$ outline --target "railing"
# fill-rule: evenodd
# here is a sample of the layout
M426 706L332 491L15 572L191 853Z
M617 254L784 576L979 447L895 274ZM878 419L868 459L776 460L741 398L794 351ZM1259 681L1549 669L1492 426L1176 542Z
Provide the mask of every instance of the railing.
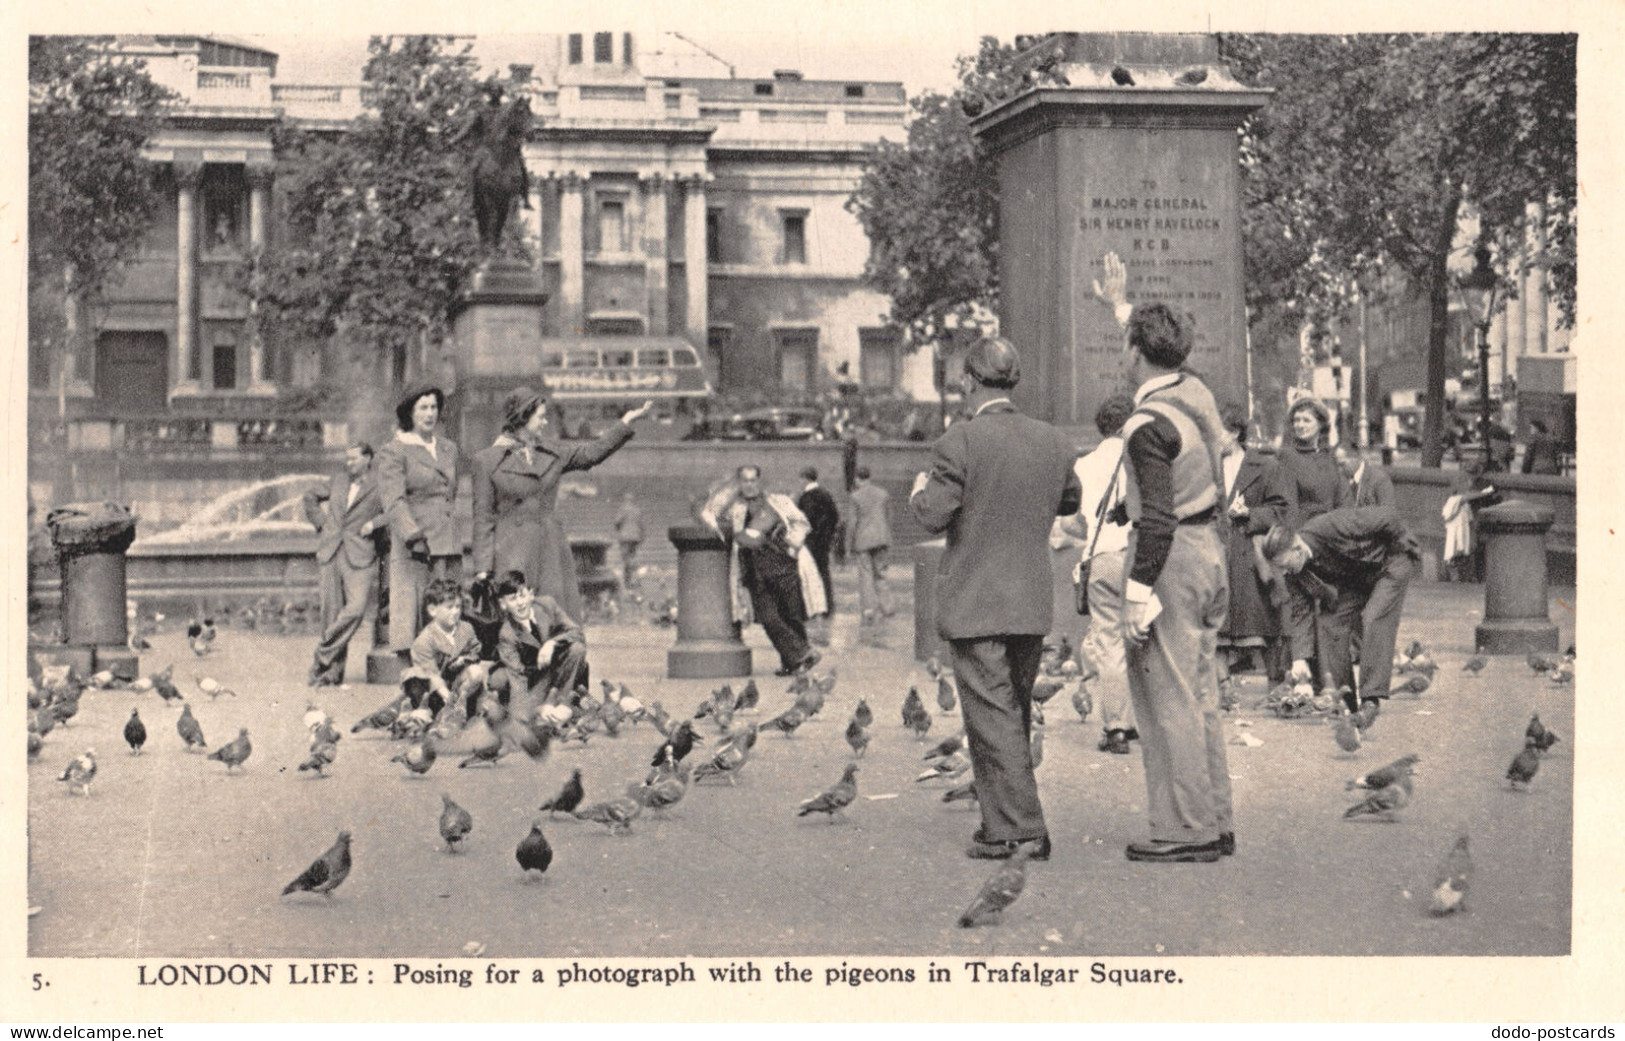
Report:
M198 75L198 87L200 91L219 90L227 90L242 91L252 89L252 76L245 72L241 73L199 70Z
M236 424L237 443L240 448L272 448L280 450L301 451L320 449L323 445L323 424L321 420L301 419L264 419L241 421Z
M164 419L127 420L117 425L122 427L122 447L127 450L150 454L181 452L208 452L212 446L212 421L204 418L168 418Z

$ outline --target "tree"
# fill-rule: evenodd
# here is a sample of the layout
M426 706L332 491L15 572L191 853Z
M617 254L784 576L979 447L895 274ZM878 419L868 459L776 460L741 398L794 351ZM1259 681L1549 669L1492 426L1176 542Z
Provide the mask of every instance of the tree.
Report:
M29 37L28 205L29 235L28 269L31 337L36 347L64 345L61 323L63 295L89 304L128 257L151 225L164 197L155 182L156 167L141 157L142 147L161 125L167 104L177 96L149 79L142 62L125 58L96 37Z
M1430 311L1423 466L1437 467L1443 452L1444 384L1450 359L1448 311L1454 289L1450 267L1463 225L1476 218L1482 242L1522 243L1529 204L1541 204L1554 294L1566 322L1574 318L1574 36L1456 34L1387 36L1228 36L1220 39L1224 57L1243 82L1278 88L1274 101L1244 127L1249 291L1263 301L1302 307L1307 318L1320 306L1335 310L1342 286L1371 279L1386 265L1394 265L1428 301Z
M352 414L376 420L378 396L387 396L402 375L412 376L416 359L433 358L446 342L450 310L481 257L471 206L467 151L461 139L482 101L482 85L469 46L447 36L373 37L363 75L367 110L337 134L286 127L278 129L279 182L284 188L287 240L265 258L258 291L267 321L285 343L330 344L339 361L354 367L352 386L367 388L371 395L349 397Z

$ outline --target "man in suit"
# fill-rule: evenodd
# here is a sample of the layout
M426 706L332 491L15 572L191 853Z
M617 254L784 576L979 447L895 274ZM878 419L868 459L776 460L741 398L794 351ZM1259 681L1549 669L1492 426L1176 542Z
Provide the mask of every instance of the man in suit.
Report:
M1357 508L1372 506L1396 505L1394 484L1385 469L1357 447L1346 443L1340 443L1335 450L1337 461L1350 483L1350 493L1348 505Z
M381 503L372 473L373 448L362 441L346 449L344 476L334 478L326 490L308 490L303 497L304 513L318 531L316 558L320 569L321 638L316 649L308 680L310 686L334 686L343 684L349 642L356 633L375 596L378 583L378 539L384 527Z
M516 692L521 696L537 691L542 701L565 703L577 688L587 684L586 645L582 628L550 595L535 596L521 572L509 571L498 580L495 592L505 615L496 646L500 665L487 684L505 706Z
M930 534L946 533L947 543L935 584L938 633L950 645L978 793L981 823L967 854L976 859L1005 859L1024 843L1033 843L1033 859L1048 860L1051 841L1038 795L1030 748L1031 696L1045 637L1053 625L1048 537L1054 517L1076 513L1081 489L1072 467L1076 452L1068 439L1053 426L1019 414L1008 397L1020 378L1019 356L1008 340L983 338L968 350L959 384L971 417L950 427L934 444L931 470L916 477L908 504L914 516Z
M1417 542L1405 528L1393 505L1333 510L1304 524L1295 534L1279 524L1266 537L1265 551L1270 561L1288 573L1290 600L1289 626L1294 658L1293 677L1309 679L1307 658L1313 645L1315 601L1322 605L1322 664L1334 685L1356 692L1349 697L1350 709L1358 708L1357 702L1380 701L1388 697L1395 644L1406 591L1420 554ZM1360 677L1354 682L1352 640L1360 639Z
M886 600L883 584L885 578L886 556L891 537L889 521L889 497L886 491L872 481L869 468L861 465L855 473L857 484L851 496L853 518L848 537L848 550L857 567L859 583L861 626L872 626L880 617L889 617L893 612Z
M834 497L819 484L819 476L816 468L808 465L800 474L807 483L795 503L806 517L811 528L806 541L806 546L813 559L824 588L827 609L822 625L808 627L815 642L828 646L829 638L827 621L833 614L834 605L831 566L831 554L840 520L840 514Z
M1225 740L1219 714L1216 654L1218 629L1225 619L1229 598L1225 543L1217 525L1226 515L1223 457L1234 447L1209 388L1183 368L1194 341L1189 328L1166 304L1136 305L1128 320L1131 378L1138 383L1134 412L1125 424L1126 513L1133 526L1126 555L1123 626L1130 690L1142 743L1150 838L1126 846L1128 860L1155 862L1212 862L1235 850L1235 838Z

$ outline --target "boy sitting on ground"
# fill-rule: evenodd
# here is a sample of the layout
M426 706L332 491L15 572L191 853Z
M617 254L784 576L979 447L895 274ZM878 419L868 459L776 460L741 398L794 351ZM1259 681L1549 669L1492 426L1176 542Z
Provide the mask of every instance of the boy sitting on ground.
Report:
M402 676L408 699L419 685L405 682L414 678L428 681L428 695L420 697L438 717L440 709L435 702L462 710L465 718L471 718L477 708L478 696L485 688L488 677L488 667L479 661L479 643L471 625L462 619L463 601L461 588L454 580L442 579L431 582L423 598L430 621L414 639L411 649L411 666ZM414 710L420 702L413 701Z
M514 692L524 695L538 693L542 702L566 703L577 688L587 683L586 644L582 629L550 595L535 596L521 571L507 571L499 580L495 590L505 616L496 642L500 668L491 680L490 687L505 706Z

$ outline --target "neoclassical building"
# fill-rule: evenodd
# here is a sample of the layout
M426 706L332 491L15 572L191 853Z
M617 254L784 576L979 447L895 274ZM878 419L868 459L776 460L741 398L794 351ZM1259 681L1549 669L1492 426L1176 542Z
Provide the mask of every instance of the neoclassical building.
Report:
M816 81L783 69L764 79L690 76L646 71L633 33L592 32L526 37L521 60L506 63L515 89L528 93L538 121L525 148L533 195L518 215L545 292L544 338L612 343L635 337L692 345L719 391L809 399L826 390L840 367L868 388L931 396L930 357L906 355L883 324L889 301L858 282L869 248L860 224L844 208L870 148L903 137L906 101L900 82ZM285 82L277 77L278 55L247 42L218 36L119 37L116 45L184 99L146 149L167 187L165 206L139 250L95 307L66 304L69 351L35 342L30 361L34 445L94 454L136 450L225 453L257 447L331 451L338 432L290 407L324 379L321 345L285 343L258 329L245 273L257 252L277 249L279 208L271 130L278 117L339 131L362 109L362 83Z

